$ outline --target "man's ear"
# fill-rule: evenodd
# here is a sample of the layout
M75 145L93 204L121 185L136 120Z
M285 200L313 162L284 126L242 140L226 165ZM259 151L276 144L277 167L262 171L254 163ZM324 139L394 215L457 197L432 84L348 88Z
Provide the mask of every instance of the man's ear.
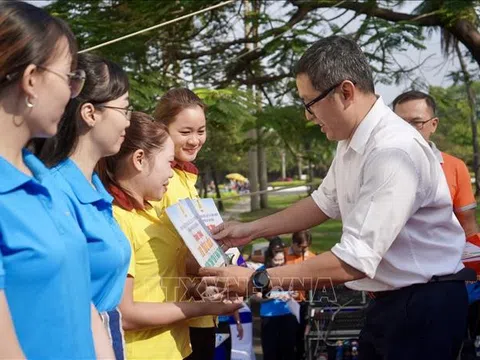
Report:
M94 127L96 123L95 112L95 108L93 104L88 102L82 105L80 109L80 114L82 119L89 128L93 128Z
M147 163L145 153L142 149L138 149L133 153L132 158L133 165L136 170L140 172L145 170L147 166Z
M342 95L342 100L350 102L354 100L355 94L355 86L351 81L347 80L342 83L340 88Z
M431 134L435 133L436 130L438 125L439 121L438 117L436 117L431 120L432 124L432 129Z

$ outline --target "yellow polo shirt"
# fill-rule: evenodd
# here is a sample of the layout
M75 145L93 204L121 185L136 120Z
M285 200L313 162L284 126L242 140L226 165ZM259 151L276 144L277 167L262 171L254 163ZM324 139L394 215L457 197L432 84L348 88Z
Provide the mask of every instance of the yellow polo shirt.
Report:
M196 168L192 163L186 163L182 165L177 163L174 168L174 174L169 183L168 188L161 201L151 203L157 211L164 236L168 238L172 243L182 243L187 252L188 250L169 219L164 209L186 198L198 198L199 196L195 186L198 177ZM215 326L215 316L204 316L192 319L188 322L191 327L208 328ZM186 275L185 260L185 256L179 258L179 262L184 266L183 270Z
M118 206L119 201L115 201L116 205L113 208L115 218L131 243L132 253L128 274L134 278L133 300L141 302L172 302L181 300L181 286L179 286L179 277L185 276L184 264L177 260L186 256L188 251L181 239L168 235L163 225L159 220L157 212L153 207L147 210L138 210L131 208ZM136 331L125 331L126 351L127 359L159 359L178 360L186 358L191 352L188 321L185 321L162 327Z

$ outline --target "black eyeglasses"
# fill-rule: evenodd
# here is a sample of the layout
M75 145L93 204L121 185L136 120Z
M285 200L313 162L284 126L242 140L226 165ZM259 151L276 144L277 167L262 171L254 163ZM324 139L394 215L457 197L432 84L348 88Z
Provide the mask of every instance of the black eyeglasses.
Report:
M304 102L303 104L306 110L312 115L314 115L310 108L316 103L324 99L329 93L342 84L345 80L342 80L341 82L329 88L324 91L318 96L306 104ZM355 82L352 83L355 85Z
M78 69L72 72L65 74L60 73L45 67L37 65L38 68L56 75L63 79L67 81L71 91L71 98L74 98L79 95L84 85L86 77L85 71L81 69Z
M118 110L122 111L126 118L130 121L133 110L134 112L133 106L130 105L126 107L119 107L104 105L94 105L97 107L111 109Z
M424 121L417 120L409 121L408 123L414 127L419 130L421 130L424 128L425 124L431 121L437 117L435 116L434 116L429 119Z

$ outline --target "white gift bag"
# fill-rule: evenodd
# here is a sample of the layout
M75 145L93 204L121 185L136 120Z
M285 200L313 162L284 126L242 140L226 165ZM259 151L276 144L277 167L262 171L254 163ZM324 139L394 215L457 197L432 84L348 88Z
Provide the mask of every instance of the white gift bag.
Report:
M231 338L232 347L231 354L231 360L255 360L255 354L253 348L253 335L252 314L249 307L245 304L239 311L240 317L244 333L242 340L238 339L238 334L236 324L230 324Z

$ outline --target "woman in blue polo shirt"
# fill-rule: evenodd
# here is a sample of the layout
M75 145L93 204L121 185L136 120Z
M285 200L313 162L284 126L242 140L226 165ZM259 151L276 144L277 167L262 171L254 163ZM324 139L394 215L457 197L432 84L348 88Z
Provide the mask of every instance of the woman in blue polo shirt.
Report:
M0 135L0 275L0 358L57 359L92 359L96 357L92 328L95 336L103 334L104 345L109 342L98 316L92 316L94 309L91 305L88 253L85 238L72 216L72 210L63 193L58 191L48 169L33 155L24 148L31 139L38 137L49 137L55 134L61 116L70 97L75 97L82 88L85 74L75 69L76 47L75 38L65 23L49 15L46 11L24 2L0 2L0 121L2 128ZM99 351L103 349L100 337L94 339ZM112 355L108 350L104 353L98 352L98 357Z
M130 259L130 244L114 219L112 212L112 197L105 189L94 170L99 158L115 154L119 151L125 136L125 131L130 123L131 110L128 95L129 82L126 74L117 64L92 54L78 54L78 67L86 72L85 86L78 96L69 101L57 135L47 140L41 149L40 157L48 167L52 167L52 174L60 188L66 193L74 209L73 214L87 238L89 253L92 288L92 299L108 330L117 359L124 359L123 336L121 326L121 317L117 307L121 300Z

